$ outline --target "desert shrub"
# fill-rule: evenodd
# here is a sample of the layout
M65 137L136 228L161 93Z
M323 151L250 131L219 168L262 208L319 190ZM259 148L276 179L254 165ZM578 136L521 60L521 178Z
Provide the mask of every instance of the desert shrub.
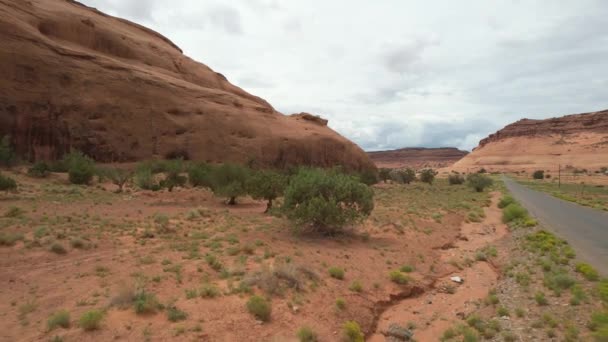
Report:
M0 173L0 191L7 191L5 192L16 190L17 188L17 184L15 180L11 178Z
M363 287L361 283L358 281L354 281L350 284L349 289L350 290L354 292L361 292L363 291Z
M316 342L318 339L317 334L309 327L306 326L302 327L298 330L296 335L299 341L302 342Z
M472 174L467 177L467 185L472 188L476 191L479 192L483 192L485 188L489 187L493 184L493 180L489 177L482 174L476 173L478 174Z
M448 176L448 181L450 185L459 185L464 183L465 182L465 178L461 175L459 174L453 173Z
M229 206L236 204L236 198L240 196L245 195L247 191L246 185L249 175L249 169L244 166L236 164L225 163L220 166L213 168L210 177L213 191L215 195L220 196L227 197Z
M343 269L339 267L332 267L328 269L328 271L331 277L337 279L341 280L344 279L344 275L345 273L344 269Z
M104 315L102 311L98 310L89 310L81 315L79 321L79 325L83 330L87 331L91 331L99 329Z
M93 177L95 173L95 166L93 160L88 157L82 153L78 151L74 151L67 155L64 159L66 163L68 169L69 181L73 184L89 184Z
M176 322L185 320L188 316L187 313L179 309L175 306L171 306L167 308L167 316L168 320L172 322Z
M148 163L140 163L137 167L135 173L134 179L136 185L140 188L144 190L151 190L155 191L160 190L160 186L156 179L151 167Z
M36 162L33 166L29 168L27 172L28 176L35 178L45 178L49 176L50 174L50 167L46 162L42 161L38 162Z
M405 274L404 274L398 270L394 270L389 273L389 277L391 281L397 284L406 284L408 283L410 278Z
M591 314L591 319L587 326L590 330L595 331L599 330L602 327L608 327L608 312L595 312Z
M47 322L47 326L49 330L53 330L59 327L65 328L69 328L70 326L70 315L68 311L66 310L61 310L57 312L56 312L50 316Z
M250 195L255 199L263 199L267 201L267 206L265 212L269 212L272 207L274 200L282 195L287 184L287 178L283 175L277 172L268 170L262 170L254 173L247 181L247 189Z
M211 284L205 284L199 289L198 293L200 297L205 298L213 298L217 297L221 294L220 289L215 286Z
M110 180L114 185L118 186L117 192L122 192L126 183L133 177L133 173L131 171L118 168L98 168L98 174Z
M337 298L335 302L336 309L340 310L344 310L346 307L346 301L344 299L340 298Z
M372 169L365 169L359 173L358 177L360 181L361 182L369 186L373 185L378 183L378 173L376 170Z
M477 173L479 174L483 174L487 173L487 170L484 168L482 168L478 170Z
M506 195L499 200L498 207L502 209L503 208L504 208L510 204L515 203L515 199L512 196Z
M0 165L7 167L12 166L16 158L15 154L11 145L11 137L7 135L8 136L3 136L0 140Z
M410 273L414 271L414 267L410 265L405 265L400 268L400 271L406 273Z
M522 219L527 218L528 214L527 210L518 204L516 203L511 203L503 209L503 215L502 219L504 223L508 223L518 219Z
M184 170L183 159L172 159L164 162L165 177L160 183L161 188L167 188L171 192L176 187L183 187L187 181L187 177L181 175Z
M391 172L392 170L388 168L383 168L379 169L379 179L384 182L386 183L390 178L391 180Z
M590 265L586 263L578 263L576 266L576 270L577 272L582 274L587 280L591 281L595 281L599 280L599 275L596 269L594 268Z
M271 306L270 302L263 297L255 295L250 298L247 303L247 307L248 311L258 319L265 322L269 321L271 317Z
M364 335L358 323L354 321L347 321L343 326L343 336L345 341L352 342L364 342Z
M205 163L201 163L192 165L188 169L188 179L190 183L193 187L211 188L212 184L211 185L210 175L212 170L212 166Z
M435 177L437 174L438 173L434 170L429 168L427 168L420 171L420 176L419 174L420 181L425 183L432 184L434 181Z
M401 174L402 182L405 184L409 184L415 180L416 178L416 173L413 169L409 168L407 168L403 170L399 170L400 174Z
M67 251L63 245L59 243L53 243L50 248L50 251L56 254L62 255L67 254Z
M532 174L533 179L541 180L544 179L544 171L542 170L536 170L535 172L534 170L533 176Z
M374 206L372 189L350 176L335 172L329 172L317 169L301 169L291 180L285 192L285 199L283 208L288 218L295 222L300 227L306 226L313 230L328 234L334 233L341 230L345 225L361 221L370 214Z
M134 310L136 314L149 314L154 313L162 307L155 295L142 290L135 295L133 299Z
M17 242L18 241L24 240L24 238L23 234L15 233L9 233L1 232L0 235L0 246L14 246Z
M544 293L542 292L537 292L534 297L536 302L539 306L544 306L548 305L548 301L546 298Z

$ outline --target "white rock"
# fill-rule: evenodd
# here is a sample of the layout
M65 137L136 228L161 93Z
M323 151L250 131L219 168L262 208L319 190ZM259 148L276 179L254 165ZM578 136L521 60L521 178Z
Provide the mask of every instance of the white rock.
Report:
M462 278L458 276L455 276L450 278L453 282L459 283L463 283L463 279Z

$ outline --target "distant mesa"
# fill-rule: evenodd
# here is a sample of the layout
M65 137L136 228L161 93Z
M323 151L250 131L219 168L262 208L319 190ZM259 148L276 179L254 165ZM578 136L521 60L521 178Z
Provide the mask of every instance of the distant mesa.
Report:
M275 110L268 102L233 85L221 74L183 55L182 50L165 37L138 24L110 16L71 0L31 0L27 1L0 1L0 131L0 135L10 134L20 156L26 160L57 159L70 150L79 149L100 162L127 162L156 158L184 157L188 159L212 162L253 162L270 167L284 167L292 165L341 166L358 170L375 167L362 149L327 126L327 120L308 113L286 116Z
M479 146L471 153L456 163L451 169L463 172L470 172L483 168L489 171L526 171L539 169L550 170L557 170L559 166L593 170L608 166L608 110L595 112L570 115L542 120L523 119L509 125L495 133L480 141Z
M450 147L434 148L427 148L415 147L413 148L403 148L394 150L367 152L370 157L377 167L382 168L402 168L409 167L418 169L426 167L437 168L449 167L450 166L468 154L469 152Z

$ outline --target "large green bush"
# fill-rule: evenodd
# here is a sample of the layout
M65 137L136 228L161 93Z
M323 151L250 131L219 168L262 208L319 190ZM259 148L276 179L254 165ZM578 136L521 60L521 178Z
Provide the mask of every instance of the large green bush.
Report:
M5 192L16 190L17 188L17 184L14 179L11 178L7 176L5 176L0 173L0 191L7 191Z
M7 167L11 166L15 160L15 154L12 148L11 143L11 139L9 135L2 137L2 139L0 139L0 164Z
M93 160L88 157L81 152L77 151L74 151L64 157L68 170L69 181L73 184L88 184L92 179L95 173L95 166Z
M193 187L197 187L210 188L212 187L210 176L212 171L212 166L205 163L195 164L190 166L188 170L188 179L190 183Z
M493 184L493 180L491 178L480 173L475 173L477 174L472 174L467 177L467 185L472 188L477 192L483 192L485 188L489 187Z
M435 177L437 174L437 172L435 170L428 168L420 171L420 181L425 183L432 184L434 181Z
M247 189L250 195L255 199L263 199L267 201L266 213L272 208L273 200L274 200L282 195L287 184L287 178L283 175L277 172L268 170L256 171L247 181Z
M378 172L375 170L371 169L367 169L362 171L359 173L359 178L361 182L367 185L373 185L378 183Z
M508 223L518 219L524 219L528 217L528 213L526 209L516 203L512 203L508 205L503 209L503 222Z
M156 179L152 169L148 163L140 163L137 167L135 173L134 179L137 186L142 189L147 190L151 190L156 191L160 190L160 186Z
M228 204L232 205L236 204L236 198L246 194L247 192L246 184L250 173L248 168L244 166L235 164L226 163L212 169L210 177L213 192L218 196L228 197Z
M164 166L165 178L161 181L160 186L167 189L171 192L175 187L182 187L187 183L187 178L181 175L182 172L184 172L184 165L182 159L172 159L164 162Z
M391 180L391 172L392 170L388 168L383 168L379 169L379 179L384 182L386 183L390 178Z
M372 189L355 178L341 173L326 171L318 169L302 169L292 178L285 192L285 199L283 207L287 216L299 226L325 233L334 233L346 225L358 222L370 214L374 206Z
M51 169L49 165L45 162L43 161L38 161L40 162L36 162L33 166L28 169L28 176L35 178L45 178L49 176L50 174Z

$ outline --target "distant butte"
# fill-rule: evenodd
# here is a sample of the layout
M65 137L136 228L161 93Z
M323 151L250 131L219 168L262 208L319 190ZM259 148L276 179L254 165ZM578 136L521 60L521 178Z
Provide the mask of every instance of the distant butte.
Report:
M418 169L426 167L439 168L450 166L468 154L469 152L450 147L436 148L424 148L417 147L413 148L403 148L394 150L367 152L370 157L377 167L382 168L400 168L409 167Z

